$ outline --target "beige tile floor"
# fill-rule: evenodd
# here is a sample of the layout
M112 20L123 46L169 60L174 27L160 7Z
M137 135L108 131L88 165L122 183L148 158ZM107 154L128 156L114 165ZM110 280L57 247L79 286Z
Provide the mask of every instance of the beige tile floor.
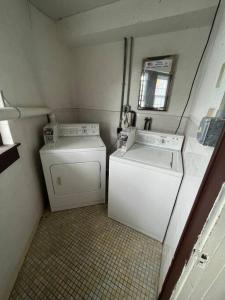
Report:
M161 244L138 232L107 217L107 210L105 205L98 205L66 211L45 214L41 220L40 224L9 299L108 299L156 299L161 257Z

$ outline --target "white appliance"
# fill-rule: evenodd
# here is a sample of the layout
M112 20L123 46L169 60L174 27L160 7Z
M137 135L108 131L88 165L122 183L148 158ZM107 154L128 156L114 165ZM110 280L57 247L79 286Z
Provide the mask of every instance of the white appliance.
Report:
M182 178L183 174L183 169L181 151L184 137L182 136L137 130L136 135L136 140L133 146L126 152L119 149L110 156L109 171L109 189L108 212L109 217L114 219L152 237L162 242L166 231L169 220Z
M40 151L40 155L45 178L51 209L52 211L56 211L66 209L90 205L105 202L105 179L106 157L106 148L99 134L99 124L58 124L58 137L55 143L47 143Z

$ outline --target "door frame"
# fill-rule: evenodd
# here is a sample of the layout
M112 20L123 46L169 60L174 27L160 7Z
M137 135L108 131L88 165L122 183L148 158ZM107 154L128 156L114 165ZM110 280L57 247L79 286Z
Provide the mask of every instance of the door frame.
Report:
M186 263L190 257L193 248L212 208L223 183L225 182L225 127L224 127L209 163L196 197L192 208L183 231L177 247L171 264L163 284L162 289L158 297L158 300L167 300L169 299L176 284Z

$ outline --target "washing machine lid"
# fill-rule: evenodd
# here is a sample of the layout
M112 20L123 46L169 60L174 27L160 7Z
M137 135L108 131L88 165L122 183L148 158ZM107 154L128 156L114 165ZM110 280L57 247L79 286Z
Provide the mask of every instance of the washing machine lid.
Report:
M156 168L160 168L162 170L166 170L179 173L183 173L182 160L180 151L167 150L155 147L151 147L141 144L136 143L126 152L120 151L122 150L118 150L109 158L117 160L117 159L121 160L125 163L133 162L138 163L146 167L147 166Z
M134 145L129 151L125 153L124 158L127 159L137 161L143 163L145 163L159 167L167 169L171 169L172 168L173 158L173 151L167 151L151 147L140 145L142 144L134 144Z
M100 136L77 136L75 137L61 137L54 143L50 144L46 144L40 151L41 153L46 152L64 152L82 150L105 150L105 146Z

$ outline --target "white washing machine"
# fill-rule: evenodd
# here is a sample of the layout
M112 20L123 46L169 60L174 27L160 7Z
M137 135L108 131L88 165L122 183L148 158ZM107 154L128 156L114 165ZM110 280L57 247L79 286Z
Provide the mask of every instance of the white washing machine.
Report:
M145 234L162 242L164 237L183 175L183 170L181 150L184 137L182 136L158 133L149 131L144 131L138 130L136 133L136 139L134 145L126 152L119 149L110 156L109 171L109 185L108 216Z
M52 211L56 211L101 203L105 203L105 179L106 157L106 148L99 134L99 124L60 124L58 128L58 134L59 136L56 142L47 144L40 150L40 155L45 178L51 209Z

